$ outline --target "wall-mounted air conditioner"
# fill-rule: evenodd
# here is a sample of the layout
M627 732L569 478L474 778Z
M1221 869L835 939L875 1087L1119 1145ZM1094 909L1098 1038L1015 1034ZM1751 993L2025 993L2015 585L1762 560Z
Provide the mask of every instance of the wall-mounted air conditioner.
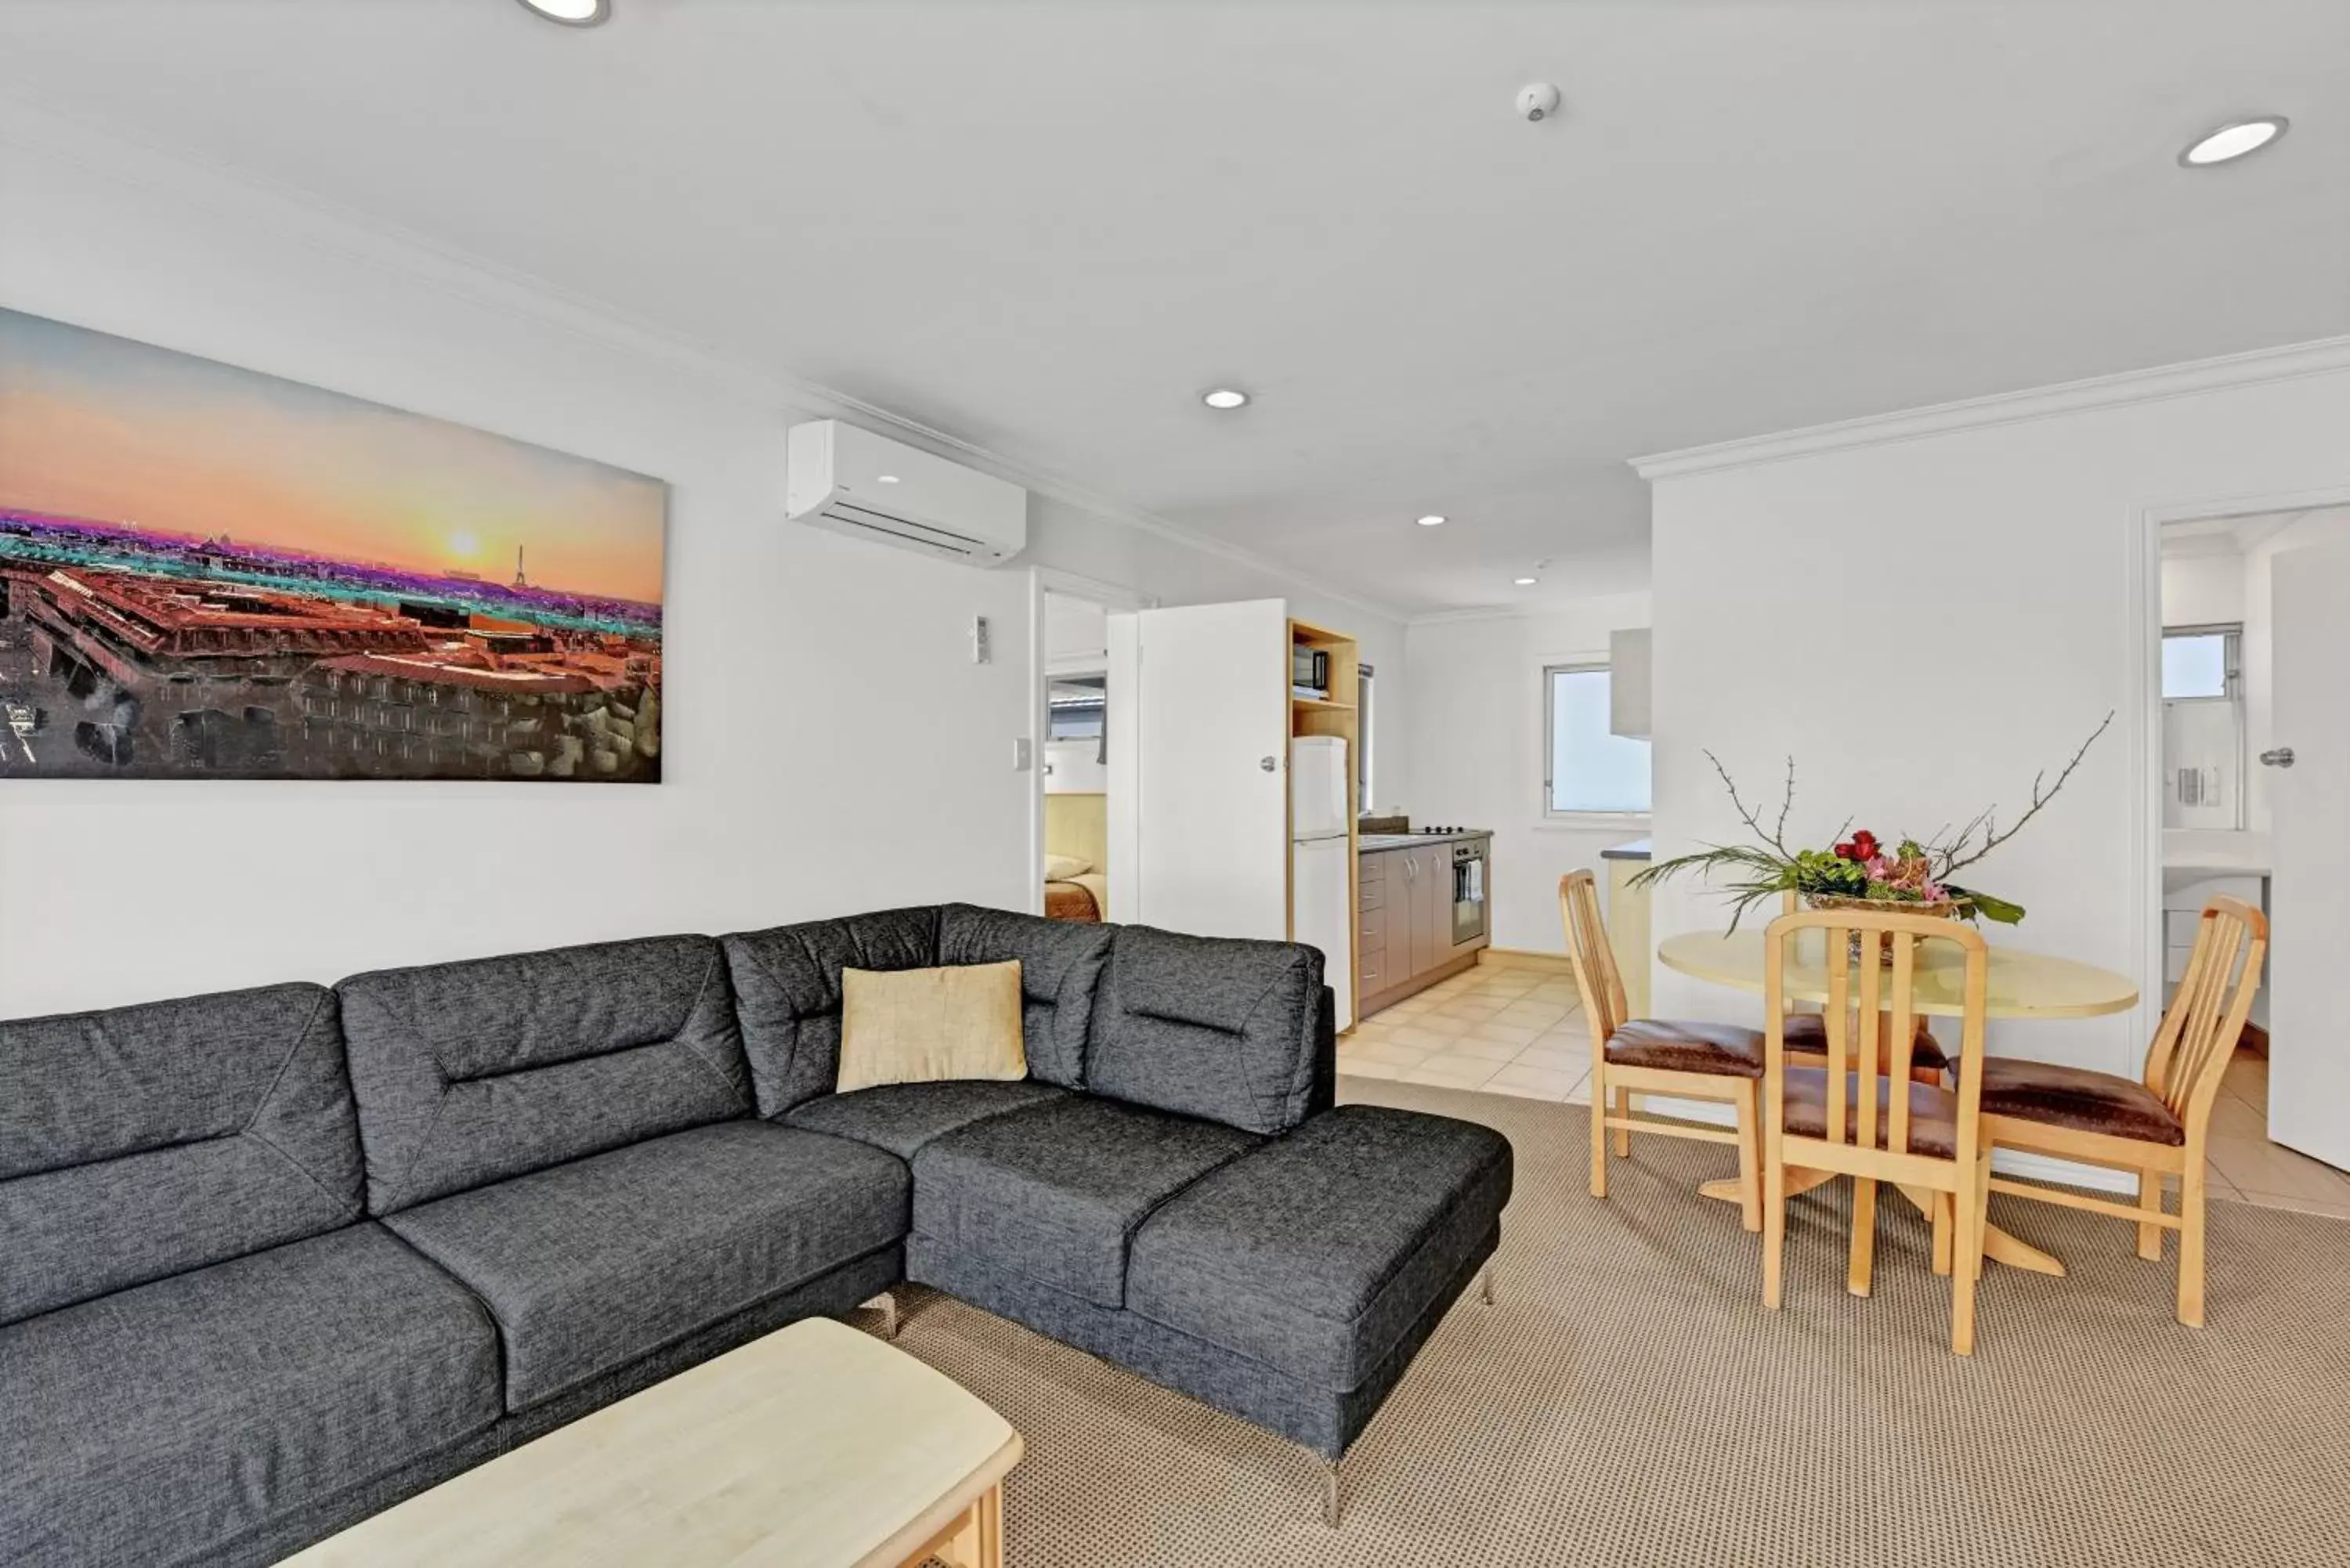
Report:
M1025 545L1027 493L1016 485L850 425L830 420L796 424L787 431L786 517L859 538L990 566L1008 561Z

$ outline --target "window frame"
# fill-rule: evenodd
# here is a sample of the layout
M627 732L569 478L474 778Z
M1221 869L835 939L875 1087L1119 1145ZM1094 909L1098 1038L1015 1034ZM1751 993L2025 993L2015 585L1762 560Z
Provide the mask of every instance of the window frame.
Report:
M1373 794L1375 670L1369 662L1359 662L1357 686L1357 805L1358 816L1370 815L1375 809Z
M2227 705L2233 722L2234 785L2231 806L2232 830L2242 831L2249 822L2250 772L2249 742L2249 706L2243 670L2243 624L2240 622L2194 623L2161 627L2158 635L2157 705L2166 715L2171 704ZM2216 636L2222 639L2223 690L2220 695L2172 697L2160 691L2162 643L2172 638L2199 638ZM2164 780L2164 815L2168 812L2170 783L2164 756L2164 736L2158 732L2155 766Z
M1561 674L1607 673L1612 685L1612 658L1604 651L1547 657L1540 662L1536 689L1540 715L1541 742L1538 826L1555 829L1643 829L1651 826L1653 815L1653 750L1651 753L1650 809L1636 811L1555 808L1555 779L1552 769L1556 754L1555 676Z

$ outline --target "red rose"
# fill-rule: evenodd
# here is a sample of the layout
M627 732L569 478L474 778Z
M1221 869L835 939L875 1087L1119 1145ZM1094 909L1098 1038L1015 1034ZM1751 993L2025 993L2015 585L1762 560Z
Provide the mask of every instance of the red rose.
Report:
M1835 846L1835 854L1841 859L1856 862L1865 862L1877 857L1880 852L1880 843L1869 830L1860 830L1848 841Z

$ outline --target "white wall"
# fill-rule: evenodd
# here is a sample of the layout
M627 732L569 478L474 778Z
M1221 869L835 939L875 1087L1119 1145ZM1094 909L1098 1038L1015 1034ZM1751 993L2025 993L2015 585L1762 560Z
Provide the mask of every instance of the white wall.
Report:
M0 304L456 421L665 478L673 484L668 551L664 783L652 787L364 783L0 782L0 1013L18 1015L567 942L679 929L714 930L952 898L1019 908L1033 897L1034 774L1014 771L1013 743L1034 722L1027 574L976 571L787 524L780 517L783 430L803 411L768 380L490 273L200 170L10 135L0 123ZM1047 502L1028 558L1179 598L1249 597L1263 573ZM972 666L968 632L978 614L995 621L996 661ZM1399 627L1377 631L1399 652Z
M2246 557L2231 548L2225 553L2184 554L2166 553L2161 561L2162 624L2167 628L2237 624L2244 618L2246 597Z
M2182 372L2140 400L2097 408L2071 394L1986 410L1996 423L1928 418L1876 429L1866 445L1835 433L1721 455L1654 484L1657 826L1660 852L1679 852L1741 831L1700 748L1712 748L1755 793L1768 793L1791 752L1801 768L1792 833L1816 844L1849 812L1880 832L1930 831L1997 801L2012 819L2038 770L2061 761L2109 709L2116 722L2054 807L1971 877L2030 907L2025 926L1989 936L2137 975L2145 991L2155 891L2145 887L2151 659L2143 641L2153 583L2138 574L2148 510L2301 493L2350 483L2350 371L2323 348L2271 379L2224 385L2252 369ZM2113 1071L2136 1071L2151 1023L2140 1014L1998 1029L1997 1048ZM1658 971L1659 1012L1751 1018L1755 1001ZM1655 907L1659 934L1716 923L1720 903L1696 889L1667 889Z
M1599 850L1643 836L1642 827L1573 828L1544 822L1543 815L1544 718L1541 672L1545 665L1607 656L1610 630L1648 625L1649 595L1594 597L1560 613L1533 617L1423 622L1411 625L1407 638L1413 726L1409 808L1415 821L1492 828L1495 834L1490 867L1492 938L1496 946L1549 952L1565 951L1556 890L1558 877L1577 867L1600 870Z

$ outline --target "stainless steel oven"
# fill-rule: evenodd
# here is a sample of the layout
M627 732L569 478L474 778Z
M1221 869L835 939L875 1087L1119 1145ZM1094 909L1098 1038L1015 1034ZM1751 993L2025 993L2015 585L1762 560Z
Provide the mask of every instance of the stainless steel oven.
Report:
M1452 860L1452 944L1457 948L1487 936L1486 863L1489 839L1480 838L1454 844Z

